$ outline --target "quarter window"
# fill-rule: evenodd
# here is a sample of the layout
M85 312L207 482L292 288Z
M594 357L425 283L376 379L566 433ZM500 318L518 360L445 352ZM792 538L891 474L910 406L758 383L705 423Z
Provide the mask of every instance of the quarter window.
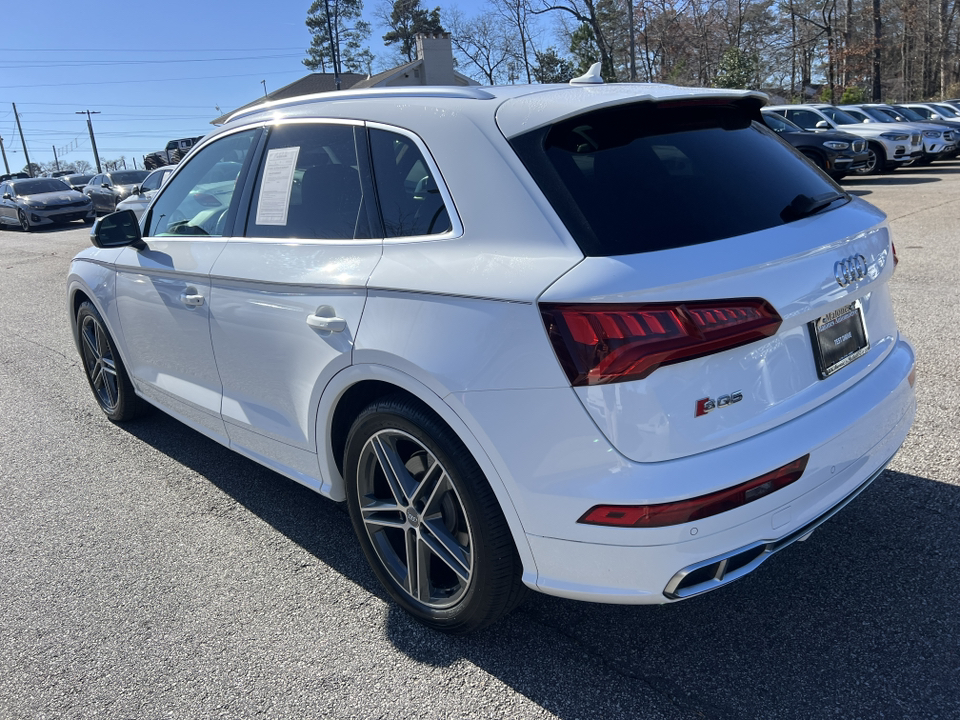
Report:
M247 237L322 239L364 239L372 237L369 183L364 133L362 127L349 125L307 123L275 126L272 130L259 171L250 206L245 233Z
M372 128L370 132L371 153L385 237L425 236L449 232L452 228L451 220L436 181L422 154L412 139L397 133Z
M150 215L148 236L194 235L215 236L223 235L238 176L258 134L259 128L234 134L213 142L191 158L180 171L164 188L154 205Z

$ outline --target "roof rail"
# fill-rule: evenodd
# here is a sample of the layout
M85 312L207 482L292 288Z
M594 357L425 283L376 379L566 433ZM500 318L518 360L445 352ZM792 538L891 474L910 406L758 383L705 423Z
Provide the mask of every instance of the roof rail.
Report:
M460 87L450 86L411 86L396 88L377 88L323 92L264 103L236 112L228 117L225 124L237 119L273 109L286 108L317 102L373 98L454 98L483 100L494 99L495 96L475 86Z

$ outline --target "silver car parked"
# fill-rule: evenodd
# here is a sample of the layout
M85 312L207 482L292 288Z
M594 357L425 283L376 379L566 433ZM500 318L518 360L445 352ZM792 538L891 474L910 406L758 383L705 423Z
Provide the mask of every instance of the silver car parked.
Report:
M163 166L151 172L139 186L135 186L131 194L117 204L116 210L133 210L138 220L140 218L159 188L163 184L176 168L176 166Z
M0 184L0 227L9 226L18 226L25 231L30 231L35 227L81 220L88 224L94 222L95 216L91 199L70 188L65 182L58 178L32 178L9 180Z

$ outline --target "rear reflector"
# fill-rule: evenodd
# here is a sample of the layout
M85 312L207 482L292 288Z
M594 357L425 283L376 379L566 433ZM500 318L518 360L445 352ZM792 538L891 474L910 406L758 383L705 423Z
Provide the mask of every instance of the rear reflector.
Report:
M592 508L579 519L578 523L619 527L646 528L671 526L702 519L739 507L759 499L793 483L802 476L809 458L808 454L780 468L736 486L698 497L670 503L635 506L600 505Z
M557 356L572 385L583 386L642 379L661 366L701 357L744 345L775 334L783 320L767 301L757 298L747 298L675 304L567 304L545 303L540 305L542 317Z

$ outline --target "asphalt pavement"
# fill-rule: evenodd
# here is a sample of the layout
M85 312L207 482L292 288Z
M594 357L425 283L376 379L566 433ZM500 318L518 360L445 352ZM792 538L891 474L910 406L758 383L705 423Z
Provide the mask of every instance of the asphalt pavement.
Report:
M231 452L160 413L119 428L101 416L84 379L65 313L64 281L71 256L88 244L86 227L0 235L0 718L537 718L777 720L821 718L954 720L960 716L960 412L960 238L960 161L847 182L846 187L882 208L891 220L900 262L891 284L899 323L918 349L918 410L914 430L886 473L837 517L745 578L714 593L663 607L629 607L580 603L534 594L508 619L472 637L452 638L424 628L391 605L365 564L346 515L336 504Z

